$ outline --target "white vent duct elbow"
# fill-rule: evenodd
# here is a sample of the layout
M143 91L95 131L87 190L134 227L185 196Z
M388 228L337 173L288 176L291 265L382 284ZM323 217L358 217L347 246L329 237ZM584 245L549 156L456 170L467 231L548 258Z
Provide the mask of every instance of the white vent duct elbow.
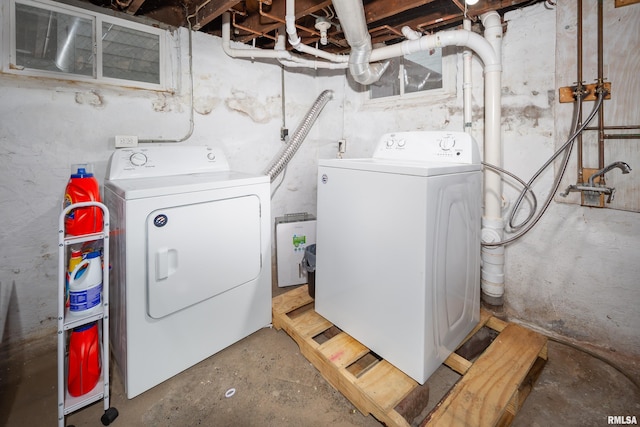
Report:
M378 63L370 64L372 49L371 38L366 23L363 4L361 0L334 0L333 5L343 30L346 39L351 48L351 52L348 60L350 72L356 82L364 85L368 85L378 81L388 66L388 63L382 64Z

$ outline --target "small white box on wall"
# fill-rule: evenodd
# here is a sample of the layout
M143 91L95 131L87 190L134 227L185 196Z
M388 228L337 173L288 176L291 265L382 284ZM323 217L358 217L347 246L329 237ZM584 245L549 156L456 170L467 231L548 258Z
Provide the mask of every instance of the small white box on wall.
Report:
M278 287L283 287L303 284L307 283L307 273L301 262L305 252L306 247L316 242L316 220L314 216L306 213L298 213L294 214L288 214L283 217L279 217L275 219L276 237L276 253L277 279Z

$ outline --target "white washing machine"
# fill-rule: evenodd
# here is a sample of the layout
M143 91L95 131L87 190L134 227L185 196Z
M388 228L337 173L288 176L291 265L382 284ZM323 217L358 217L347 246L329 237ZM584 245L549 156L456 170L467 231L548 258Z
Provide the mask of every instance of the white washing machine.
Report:
M481 167L477 145L468 134L449 132L402 132L383 135L372 158L319 160L318 177L317 235L315 308L317 312L411 377L423 384L479 321L480 287Z
M104 198L111 215L111 330L111 345L115 360L121 371L128 398L132 398L271 323L270 183L268 177L231 171L223 153L210 147L170 145L115 150L111 158L104 187Z

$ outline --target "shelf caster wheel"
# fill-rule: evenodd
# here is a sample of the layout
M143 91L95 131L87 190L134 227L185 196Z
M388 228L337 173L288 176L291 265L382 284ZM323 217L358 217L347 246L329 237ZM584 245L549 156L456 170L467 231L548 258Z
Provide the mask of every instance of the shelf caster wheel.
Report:
M107 409L101 418L101 421L104 426L107 426L117 418L119 414L116 408L112 407L108 409Z

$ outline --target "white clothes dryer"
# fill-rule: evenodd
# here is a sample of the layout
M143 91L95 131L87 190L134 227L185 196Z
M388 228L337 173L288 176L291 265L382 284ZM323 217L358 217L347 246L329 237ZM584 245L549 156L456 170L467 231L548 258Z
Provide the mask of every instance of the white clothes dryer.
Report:
M271 323L270 181L268 177L231 171L223 153L210 147L170 145L118 149L112 155L105 180L104 199L111 212L111 260L113 271L110 277L111 346L115 361L121 372L127 397L132 398L188 368L265 326Z
M481 170L477 145L468 134L449 132L404 132L384 135L379 142L372 158L319 160L318 187L315 308L317 312L422 385L479 321L480 289Z

